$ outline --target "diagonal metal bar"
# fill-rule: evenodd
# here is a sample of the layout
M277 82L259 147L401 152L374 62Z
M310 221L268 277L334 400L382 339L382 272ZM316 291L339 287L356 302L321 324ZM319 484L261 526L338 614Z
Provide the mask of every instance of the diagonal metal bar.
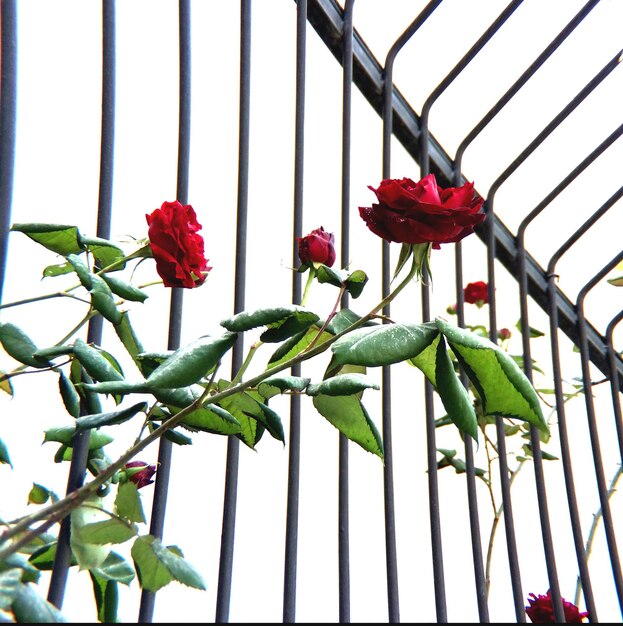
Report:
M376 112L381 116L383 111L383 68L356 30L353 36L353 79L355 84ZM341 37L343 26L343 10L335 0L308 0L308 20L340 64L343 52ZM394 85L392 114L394 135L416 162L420 163L419 142L421 131L420 118ZM495 245L495 257L513 276L518 274L518 250L515 236L496 215L492 215L492 235ZM431 132L428 139L429 146L430 171L434 173L440 186L454 186L457 180L453 176L453 161ZM525 256L525 268L528 293L546 313L549 308L547 290L547 275L542 266L529 254ZM575 343L579 341L575 305L556 285L556 301L558 328ZM586 332L589 358L605 376L609 371L606 339L587 321ZM623 386L623 360L619 357L616 361L616 371ZM479 226L475 232L483 241L486 237L485 230ZM462 174L459 179L461 184L467 180Z

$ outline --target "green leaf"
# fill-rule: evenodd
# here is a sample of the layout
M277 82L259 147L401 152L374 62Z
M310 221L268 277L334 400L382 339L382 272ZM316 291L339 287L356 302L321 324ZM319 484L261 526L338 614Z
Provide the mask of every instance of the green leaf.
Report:
M90 272L89 268L81 258L75 254L67 254L66 257L76 273L83 287L90 291L92 284L92 277L95 275Z
M172 430L168 430L164 433L164 437L169 440L173 443L177 445L192 445L192 439L174 429Z
M80 397L76 389L71 380L70 380L62 370L59 373L59 391L65 407L70 415L75 418L79 417L80 413Z
M132 522L145 523L146 521L137 485L130 481L118 484L115 502L115 511L119 516Z
M363 374L352 373L336 375L317 384L310 384L306 391L307 395L313 396L322 395L337 396L358 394L369 388L380 389L379 385L373 382Z
M181 425L191 427L191 430L197 430L224 435L234 435L241 432L241 426L237 419L228 411L216 405L211 404L193 411L183 418Z
M528 327L529 331L529 334L530 338L536 338L541 337L545 335L545 333L531 326ZM521 319L519 319L515 325L515 326L521 333L522 329L522 326Z
M92 570L98 577L109 580L119 582L127 586L131 583L135 576L134 568L123 558L115 552L111 551L106 559L101 566Z
M66 262L66 263L50 265L44 268L42 275L44 277L54 277L62 275L65 275L74 271L73 267L70 263Z
M361 319L361 317L350 309L345 308L338 311L328 324L326 330L333 335L337 335L345 330ZM371 326L376 326L379 325L373 322L368 322L362 327Z
M29 559L30 563L39 570L44 571L52 570L54 564L57 546L56 538L55 541L45 544L33 552ZM72 553L70 566L78 565L77 560Z
M437 346L436 365L436 389L441 399L447 414L460 431L471 436L476 442L478 439L478 425L475 411L466 389L458 377L446 349L445 342L442 337Z
M327 371L328 377L338 371L341 366L347 364L370 366L383 366L408 360L414 358L430 345L439 332L434 323L418 324L386 324L378 326L358 328L337 340L331 347L333 355Z
M89 571L93 587L97 611L98 621L102 623L114 623L118 622L117 616L118 604L118 586L116 581L107 579L97 575L94 569Z
M357 395L343 396L318 395L313 398L313 403L318 412L350 440L358 444L367 451L383 458L383 445L381 437L377 429Z
M4 370L0 370L0 390L6 393L12 397L14 396L12 384L10 378Z
M346 274L342 272L333 269L323 264L319 264L317 267L317 273L316 278L320 284L330 284L339 288L341 288L346 279Z
M148 294L144 291L116 277L105 274L102 277L108 285L113 293L126 300L133 301L143 302L148 298Z
M309 384L311 379L294 376L274 376L267 378L258 385L258 392L266 399L268 399L275 395L288 391L303 392Z
M513 359L503 350L491 341L477 336L437 318L435 322L440 331L444 336L476 390L482 404L482 408L485 416L501 416L524 420L535 426L544 433L549 434L548 425L542 413L538 397L530 382Z
M82 530L89 525L110 520L110 516L102 510L103 500L96 496L91 496L81 505L72 510L70 514L70 545L78 563L79 569L92 569L102 565L110 552L110 547L105 544L95 544L82 537Z
M73 447L73 440L77 430L75 425L68 425L70 426L57 427L49 429L44 432L44 442L56 441L70 447ZM104 446L113 441L114 438L98 430L90 430L89 450L93 450Z
M96 383L80 383L80 388L97 393L104 394L118 394L122 395L132 393L143 393L150 392L151 390L146 381L132 382L124 380L118 381L107 381Z
M275 367L297 355L308 347L317 336L320 329L317 325L312 325L311 327L302 332L295 335L283 343L273 354L270 358L268 363L270 367ZM316 340L316 345L320 345L334 336L328 332L323 331L322 335Z
M0 572L2 572L16 568L20 570L21 582L38 582L40 579L40 571L33 565L32 565L25 555L31 546L31 542L30 542L21 548L22 552L14 553L5 557L0 564Z
M122 262L125 256L123 250L106 239L98 238L91 238L80 236L80 243L82 247L88 248L95 258L100 269L106 268L114 264L114 269L109 271L115 271L125 268L125 262Z
M623 286L623 276L620 276L608 279L607 280L608 283L614 286Z
M116 518L110 518L102 521L84 524L79 528L80 541L89 544L102 545L123 543L128 540L137 535L138 530L135 524L128 525L121 520Z
M65 623L68 621L58 609L40 596L34 585L29 583L19 585L17 589L17 593L12 605L12 609L16 622L21 623Z
M261 326L266 326L273 331L268 333L267 338L261 338L266 342L280 341L301 332L316 322L320 317L300 306L290 306L267 309L261 309L251 312L241 312L230 318L220 321L221 325L231 332L243 332ZM286 322L290 322L283 330L279 330Z
M8 464L12 469L13 467L9 455L8 450L4 442L0 438L0 463L3 464Z
M356 270L349 275L346 284L346 288L349 293L353 299L357 299L361 294L364 288L368 281L368 276L361 270Z
M99 381L123 380L124 378L118 363L113 357L104 351L91 346L81 339L77 338L74 343L73 352L86 371L94 380Z
M149 535L139 537L135 540L131 552L142 589L155 592L175 580L194 588L205 590L206 586L203 580L197 571L181 557L177 553L173 548L163 546L159 539L153 536Z
M263 431L258 432L256 427L249 423L249 417L252 421L257 421L268 430L271 435L280 441L285 442L285 437L281 420L277 414L266 405L261 402L261 396L250 391L246 391L224 399L219 403L236 418L241 426L240 435L248 446L255 447ZM222 380L219 384L219 390L225 384Z
M120 424L128 420L141 411L146 411L147 406L147 402L139 402L129 407L116 411L87 415L79 418L75 420L76 427L76 431L86 430L96 428L107 425L113 425Z
M82 252L82 248L79 242L79 232L77 226L53 224L33 223L19 223L11 225L11 231L21 232L25 234L33 240L50 250L64 256L71 253L76 254Z
M17 595L18 588L21 584L21 569L17 568L13 568L0 571L0 610L8 611Z
M9 322L0 323L0 342L7 353L16 360L24 364L37 368L49 367L52 364L47 360L34 355L37 351L37 347L27 334L17 326Z
M173 388L189 386L199 381L211 370L216 366L224 354L232 347L237 336L235 333L226 333L219 337L204 336L177 350L163 363L150 374L146 382L150 388Z
M43 486L34 482L33 485L28 495L28 504L43 504L47 502L50 498L51 494L50 490Z
M102 316L113 324L117 324L121 322L121 313L117 307L112 291L104 279L95 274L91 274L91 287L89 290L91 294L91 301L92 305Z
M137 362L137 356L143 352L143 348L139 340L136 336L130 322L128 312L122 312L120 321L114 325L115 331L128 353L139 367L139 369L144 376L146 375L140 367L140 363Z

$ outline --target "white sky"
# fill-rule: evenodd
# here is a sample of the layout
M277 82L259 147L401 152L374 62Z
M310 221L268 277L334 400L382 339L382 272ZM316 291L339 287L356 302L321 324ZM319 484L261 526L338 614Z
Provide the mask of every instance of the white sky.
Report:
M101 80L101 8L97 2L25 0L18 5L18 119L13 222L76 223L85 235L94 235L98 190ZM185 294L183 342L219 330L218 322L231 314L237 175L238 2L192 2L193 48L192 136L189 201L198 213L212 270L204 287ZM177 144L177 2L160 0L117 2L117 105L112 237L146 236L145 214L175 196ZM296 4L290 0L254 2L247 309L290 303ZM483 195L514 157L620 49L623 2L604 0L467 151L462 168ZM279 621L282 613L284 535L288 448L265 436L255 453L241 445L239 489L231 621ZM173 584L158 593L154 621L213 621L215 612L226 439L203 435L185 449L175 448L164 541L179 546L207 580L207 593ZM451 155L463 138L584 3L577 0L526 0L498 35L432 108L430 130ZM435 620L430 561L421 372L400 368L393 374L400 394L394 408L394 444L401 620ZM312 410L303 414L297 621L337 620L337 432ZM623 71L619 67L497 192L494 206L511 230L578 162L620 124ZM304 232L320 226L339 234L342 70L309 26L308 33ZM16 469L0 467L3 501L0 515L19 515L33 479L62 494L68 465L53 465L54 444L38 447L44 429L69 419L57 398L55 376L17 378L14 399L1 398L4 417L0 430ZM393 80L418 112L427 96L507 4L499 0L446 0L397 59ZM351 621L387 621L381 462L351 444ZM377 185L381 177L381 121L356 90L353 95L351 267L370 274L369 287L351 307L363 314L380 296L380 245L358 218L356 207L374 200L366 185ZM622 140L562 194L528 231L527 246L543 266L572 232L619 187ZM449 621L477 621L463 480L446 469L440 475ZM620 250L621 202L558 265L561 286L573 300L578 289ZM391 44L425 5L421 0L356 0L354 25L382 63ZM530 465L514 487L515 514L523 513L517 534L523 568L524 595L547 591ZM56 260L21 235L11 235L5 301L56 290L59 284L39 278L43 266ZM81 313L73 302L47 303L3 311L2 319L17 322L42 346L54 343ZM152 351L166 348L168 294L155 288L144 307L133 307L131 315L143 343ZM562 596L572 600L575 589L575 559L568 529L566 502L553 509ZM453 254L449 245L433 257L432 314L441 316L454 300ZM496 571L490 607L492 621L514 621L502 531L496 544ZM580 399L572 430L578 458L587 458L575 476L590 476L583 502L586 530L598 505ZM63 611L73 621L94 621L89 575L72 573ZM620 309L620 291L604 285L587 302L587 314L601 330ZM500 326L513 326L518 318L517 289L501 267L497 276ZM601 621L620 619L601 547L591 559L607 573L602 585L594 585ZM476 237L464 241L467 281L486 280L485 249ZM420 315L420 289L416 286L391 308L394 319L407 322ZM394 142L391 176L418 178L418 169ZM139 592L136 582L128 593L122 588L120 618L136 620ZM334 292L315 284L309 306L319 312L329 312ZM380 393L367 391L364 402L381 430ZM561 492L561 462L548 469L550 496ZM110 449L124 450L136 431L124 426ZM578 357L570 353L564 367L567 378L580 374ZM485 543L490 511L484 489L481 521ZM287 401L277 398L273 406L281 413L288 437ZM441 432L439 446L462 448L457 438ZM547 331L545 315L533 306L533 325ZM616 469L616 452L606 450L607 477ZM468 323L487 322L486 311L469 311ZM305 367L305 375L322 376L323 364ZM536 358L549 365L544 339ZM142 267L140 278L146 282L156 275ZM155 446L142 458L156 460ZM151 490L142 490L147 511Z

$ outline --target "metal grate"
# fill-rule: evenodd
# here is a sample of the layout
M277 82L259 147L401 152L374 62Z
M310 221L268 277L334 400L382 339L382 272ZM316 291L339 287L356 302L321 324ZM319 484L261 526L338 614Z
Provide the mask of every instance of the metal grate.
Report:
M621 152L621 4L613 1L428 1L305 0L264 3L118 3L102 0L99 23L70 2L50 3L71 28L73 15L91 38L101 29L101 69L88 68L100 80L100 132L81 143L85 128L65 127L62 139L87 151L68 163L39 163L37 153L51 154L48 137L28 133L28 122L42 123L43 109L25 99L35 63L20 56L37 21L14 1L2 0L2 65L0 105L0 281L6 302L36 286L17 278L26 249L8 233L12 222L45 221L36 187L51 174L59 184L44 205L58 223L78 218L100 238L143 228L144 213L173 197L198 209L213 270L203 289L187 293L174 288L158 319L142 319L151 342L174 349L230 314L280 301L300 303L303 294L296 239L322 224L337 235L340 266L362 267L379 288L341 306L364 310L387 294L398 251L377 240L353 217L382 178L421 178L432 171L442 187L473 181L485 200L486 219L476 236L434 252L432 282L411 288L409 297L382 310L387 317L427 322L455 303L459 326L480 326L496 342L502 328L511 330L510 348L551 409L552 440L544 447L534 427L525 432L519 452L503 417L488 427L489 445L474 446L443 427L443 408L418 372L382 368L377 374L382 391L366 405L384 438L384 465L349 442L295 396L274 402L286 425L286 449L268 443L253 454L234 437L200 437L182 454L165 438L153 453L159 464L149 524L151 533L179 545L208 578L208 592L166 588L157 594L121 589L122 621L526 621L527 594L551 591L557 621L563 621L561 598L574 602L595 621L620 621L623 610L623 581L617 546L617 520L623 513L616 489L623 457L621 311L619 289L606 282L620 262ZM63 522L47 598L76 621L83 621L82 578L70 565L69 526ZM83 482L89 440L76 441L70 469L63 463L56 478L70 492ZM463 287L475 280L487 281L489 305L479 310L464 301ZM70 77L54 98L82 98L79 75L59 65ZM87 341L107 345L100 317L89 322ZM136 100L159 120L141 135ZM249 346L239 341L231 357L231 376L241 368ZM163 157L144 175L136 164L155 150ZM93 182L92 191L66 198L81 176ZM2 410L6 416L28 413L17 397ZM323 372L305 364L291 374L321 377ZM152 32L149 18L163 18L168 25ZM318 293L318 308L331 306L331 298Z

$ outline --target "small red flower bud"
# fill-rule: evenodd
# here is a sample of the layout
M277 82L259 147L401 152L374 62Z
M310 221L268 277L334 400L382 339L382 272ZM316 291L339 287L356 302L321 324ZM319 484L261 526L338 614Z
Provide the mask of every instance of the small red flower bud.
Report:
M138 489L153 483L152 477L156 472L156 465L149 465L141 461L133 461L125 465L126 469L143 467L141 470L129 473L128 480L136 484Z
M311 233L304 237L297 238L298 246L298 252L300 260L303 264L308 265L315 263L320 263L330 267L333 265L336 259L336 253L334 245L334 234L326 231L321 227L312 231Z
M511 335L511 331L507 328L501 328L498 333L498 335L501 340L505 340L509 339Z

